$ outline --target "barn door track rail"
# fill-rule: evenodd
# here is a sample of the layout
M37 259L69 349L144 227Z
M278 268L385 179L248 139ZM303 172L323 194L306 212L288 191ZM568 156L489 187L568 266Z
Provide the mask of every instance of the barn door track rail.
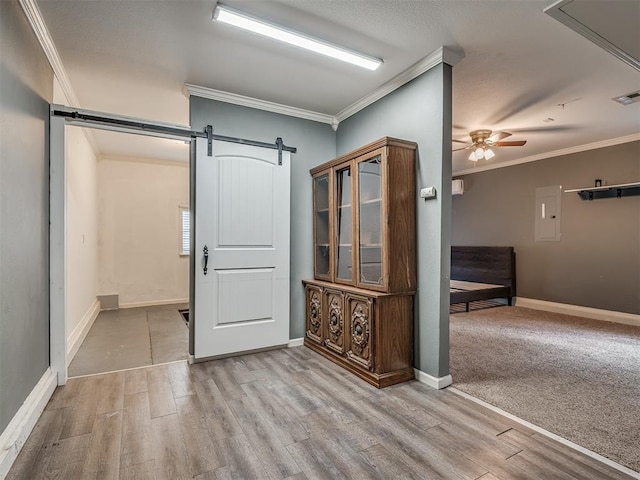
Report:
M274 143L265 142L221 135L213 133L213 128L210 124L202 131L193 130L187 126L157 122L131 117L119 116L106 113L74 108L54 104L51 115L65 118L67 124L135 134L188 141L198 138L206 138L208 142L208 157L213 155L213 140L247 145L278 150L278 163L282 166L282 152L285 151L293 153L297 153L297 148L285 145L281 137L278 137Z

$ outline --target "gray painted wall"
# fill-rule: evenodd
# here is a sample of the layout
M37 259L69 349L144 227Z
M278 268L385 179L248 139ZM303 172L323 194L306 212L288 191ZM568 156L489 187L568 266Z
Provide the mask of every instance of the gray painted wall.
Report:
M303 338L305 331L305 301L302 280L313 278L312 185L309 169L335 157L335 133L329 125L196 97L190 97L190 121L193 129L202 129L209 124L213 125L215 133L225 135L245 138L272 143L278 137L282 137L286 145L298 148L297 153L292 154L291 175L291 261L290 338Z
M49 103L53 94L53 72L17 1L0 1L0 306L0 433L4 430L49 365L49 264L48 223L49 217L48 134Z
M451 168L451 67L442 63L341 123L337 132L337 155L342 154L384 136L398 137L418 143L417 188L436 186L437 199L427 201L417 198L418 274L418 291L416 296L415 353L416 368L435 377L441 377L449 374L449 288L450 254Z
M451 154L449 147L451 139L451 66L439 65L341 123L336 133L327 125L191 96L191 124L194 129L201 129L211 122L216 133L273 142L277 136L283 137L285 143L298 148L292 162L291 222L291 317L290 338L304 337L304 292L300 280L313 277L312 200L312 184L308 169L384 136L391 136L416 141L419 145L418 158L418 186L436 186L439 198L430 201L418 200L418 274L419 288L416 303L420 308L416 308L416 365L423 371L438 378L449 373L449 282L450 260Z
M464 176L465 194L453 198L453 245L507 245L515 247L516 253L518 296L636 314L640 314L640 196L583 201L574 193L562 193L562 207L561 242L534 242L534 201L535 189L542 186L561 185L566 189L593 186L596 177L610 184L640 181L640 141L623 144Z

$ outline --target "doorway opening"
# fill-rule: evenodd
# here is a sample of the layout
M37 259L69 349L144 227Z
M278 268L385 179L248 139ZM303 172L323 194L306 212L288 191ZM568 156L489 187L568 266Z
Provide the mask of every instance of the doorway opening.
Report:
M67 177L66 191L67 237L66 268L68 285L67 302L68 307L67 326L70 331L81 329L68 362L69 378L154 365L189 359L189 330L178 310L189 309L189 198L190 194L189 145L179 140L140 136L120 132L98 131L93 135L102 144L121 146L120 151L103 152L93 168L86 166L93 161L85 152L78 152L73 141L67 141L66 159ZM79 127L67 125L65 134L69 140L76 139ZM100 308L87 316L82 314L97 298ZM78 183L86 183L96 188L78 188Z
M182 327L179 310L189 310L189 362L196 362L257 349L283 346L288 343L289 317L289 265L290 153L297 149L288 146L279 138L273 143L215 135L210 125L201 132L187 127L53 105L50 126L50 299L50 342L51 368L57 374L59 386L66 383L70 363L91 326L90 320L81 328L68 326L70 305L69 256L71 241L67 212L70 202L67 184L69 173L65 155L67 143L66 126L75 126L172 140L190 144L188 202L180 202L181 216L188 209L189 226L182 225L181 240L172 244L184 251L185 231L188 236L189 268L188 297L164 299L158 303L129 297L127 307L140 308L168 306ZM143 183L125 188L127 192L144 196L154 183L148 174ZM115 307L120 308L120 293L103 289L102 299L107 306L116 298ZM145 282L155 289L162 279L173 278L165 270ZM156 232L145 244L149 251L154 252L155 244L166 239ZM129 222L129 227L144 226L151 213ZM146 270L133 268L125 261L133 277ZM94 303L91 312L97 315L101 305ZM113 201L120 204L125 196L116 194ZM105 207L107 215L119 219L117 214ZM146 266L153 266L158 260L153 256ZM136 209L124 200L124 209ZM114 262L105 262L106 269L113 268ZM130 181L129 175L122 175L121 181ZM124 246L133 246L133 240Z

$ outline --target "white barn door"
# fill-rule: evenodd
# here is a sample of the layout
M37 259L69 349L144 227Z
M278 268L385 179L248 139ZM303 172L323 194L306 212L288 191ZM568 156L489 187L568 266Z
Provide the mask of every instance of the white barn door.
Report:
M194 338L194 356L195 360L287 344L289 339L289 268L290 196L290 153L282 151L282 165L278 164L278 150L218 141L214 141L212 157L207 156L207 140L199 137L196 141L195 241L193 253L195 257L195 299L192 325Z

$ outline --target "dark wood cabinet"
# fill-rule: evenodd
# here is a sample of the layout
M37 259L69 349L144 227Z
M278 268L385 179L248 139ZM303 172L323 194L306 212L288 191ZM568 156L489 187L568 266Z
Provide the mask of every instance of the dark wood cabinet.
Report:
M327 328L325 343L326 347L339 354L345 354L345 298L343 293L338 290L328 288L324 290L325 302L327 313Z
M350 360L358 365L371 371L373 364L372 333L374 329L373 300L367 297L351 294L347 294L347 301L349 316L350 348L347 355Z
M416 245L415 210L416 202L415 143L386 137L312 169L314 196L314 280L305 281L307 304L307 330L305 344L343 366L379 388L413 378L413 297L416 287Z
M324 341L324 334L322 304L322 288L317 286L309 285L306 289L306 314L307 318L306 325L306 338L307 338L321 345Z
M306 346L323 355L379 388L412 379L414 378L413 363L413 293L395 294L366 290L348 286L337 286L333 283L314 280L303 281L307 294L307 330L304 342ZM320 297L322 302L318 304Z

